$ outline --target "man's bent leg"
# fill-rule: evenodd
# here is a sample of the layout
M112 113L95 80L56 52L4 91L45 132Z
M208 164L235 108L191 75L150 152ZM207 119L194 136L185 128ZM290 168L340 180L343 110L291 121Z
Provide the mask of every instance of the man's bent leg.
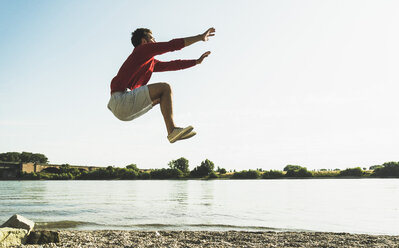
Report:
M162 114L163 115L167 130L168 134L168 135L172 132L175 127L175 125L173 119L172 93L169 84L165 83L157 83L153 84L149 84L148 86L150 97L153 102L153 105L156 105L159 101Z
M158 104L160 103L160 99L159 98L157 99L153 101L152 100L152 105L153 107Z

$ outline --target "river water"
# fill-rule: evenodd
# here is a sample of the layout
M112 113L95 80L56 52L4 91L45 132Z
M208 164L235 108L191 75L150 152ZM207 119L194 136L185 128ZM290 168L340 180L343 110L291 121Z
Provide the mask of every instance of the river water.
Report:
M285 179L281 180L140 180L124 181L120 180L102 181L0 181L0 224L16 213L35 221L39 227L54 229L73 229L84 230L107 229L148 230L214 230L221 231L232 230L255 231L321 231L399 235L399 179Z

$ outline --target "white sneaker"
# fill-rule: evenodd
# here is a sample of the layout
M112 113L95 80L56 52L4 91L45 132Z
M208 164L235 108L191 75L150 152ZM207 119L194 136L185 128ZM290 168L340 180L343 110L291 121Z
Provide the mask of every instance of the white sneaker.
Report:
M191 126L187 126L189 127L183 128L176 127L167 137L170 143L174 143L176 141L180 139L185 135L189 134L193 129L193 127Z
M191 132L186 134L182 136L179 140L187 139L192 137L196 135L196 132L195 131L191 131Z

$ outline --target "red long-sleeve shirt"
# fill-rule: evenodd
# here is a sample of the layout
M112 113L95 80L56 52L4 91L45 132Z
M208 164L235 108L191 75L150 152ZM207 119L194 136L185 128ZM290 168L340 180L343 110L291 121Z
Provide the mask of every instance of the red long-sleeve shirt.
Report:
M168 42L159 42L142 44L136 47L123 64L116 75L111 82L111 93L118 91L125 91L127 88L132 90L147 84L153 72L157 72L178 70L188 68L196 65L196 60L177 60L164 62L154 59L154 56L173 51L182 49L184 46L184 39L174 39Z

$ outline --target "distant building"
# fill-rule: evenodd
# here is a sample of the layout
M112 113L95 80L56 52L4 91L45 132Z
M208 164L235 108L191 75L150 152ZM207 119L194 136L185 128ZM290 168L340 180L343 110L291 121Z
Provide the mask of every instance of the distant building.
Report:
M47 164L25 163L2 162L0 162L0 163L0 179L14 179L16 178L23 173L31 173L35 172L36 173L41 171L47 168L55 168L59 169L62 165ZM102 167L86 166L82 166L70 165L70 168L76 168L82 171L91 171L97 169Z

